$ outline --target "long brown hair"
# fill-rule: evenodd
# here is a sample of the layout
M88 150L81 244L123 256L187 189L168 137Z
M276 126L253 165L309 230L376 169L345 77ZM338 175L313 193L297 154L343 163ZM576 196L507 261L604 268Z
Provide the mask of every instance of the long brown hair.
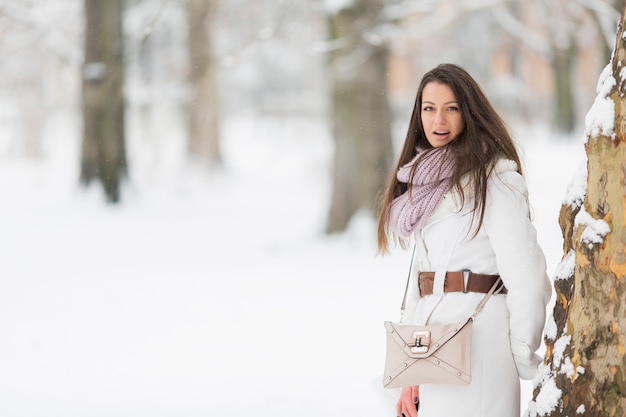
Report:
M426 137L421 118L422 94L425 86L432 82L447 84L453 92L459 105L464 123L464 129L455 140L446 145L457 161L452 177L452 188L458 192L464 204L465 197L461 183L461 177L468 173L473 189L473 222L477 219L476 234L482 225L484 217L488 177L496 161L500 158L506 158L515 161L518 167L518 173L522 173L520 160L513 140L504 122L497 113L476 81L461 67L451 64L441 64L424 75L419 86L405 141L396 166L390 174L379 204L378 221L378 251L383 254L389 251L390 240L398 240L402 247L407 243L393 234L388 227L391 203L398 196L410 189L410 185L397 181L396 174L399 168L413 159L417 152L416 148L433 149ZM413 168L413 175L419 161Z

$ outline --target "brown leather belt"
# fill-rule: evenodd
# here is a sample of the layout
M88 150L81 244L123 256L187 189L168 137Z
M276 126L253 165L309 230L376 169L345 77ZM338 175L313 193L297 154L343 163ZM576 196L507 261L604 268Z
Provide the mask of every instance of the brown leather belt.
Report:
M467 292L488 293L500 275L476 274L472 272L468 272L467 289L465 286L464 271L446 272L444 284L444 292ZM420 295L424 296L433 294L435 272L421 272L419 275L419 285ZM502 283L502 288L498 294L506 294L507 290Z

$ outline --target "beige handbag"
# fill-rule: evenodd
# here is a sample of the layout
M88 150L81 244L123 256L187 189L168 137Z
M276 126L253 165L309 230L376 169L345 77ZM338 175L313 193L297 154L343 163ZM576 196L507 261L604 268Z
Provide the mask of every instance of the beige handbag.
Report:
M406 325L402 323L411 273L410 269L402 305L400 322L394 323L389 321L385 322L387 341L386 355L383 385L387 388L394 388L427 384L469 384L471 380L471 370L470 366L471 354L471 341L473 320L482 309L491 295L499 292L502 287L499 277L472 314L468 318L456 323L440 325Z

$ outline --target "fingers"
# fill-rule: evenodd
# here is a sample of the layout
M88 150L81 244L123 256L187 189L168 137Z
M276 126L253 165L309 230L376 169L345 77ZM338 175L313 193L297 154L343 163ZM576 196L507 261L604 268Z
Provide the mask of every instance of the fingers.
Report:
M418 403L419 399L419 386L412 386L411 389L411 397L414 403Z
M417 411L415 403L413 400L413 397L411 397L411 389L407 389L407 395L402 399L404 399L403 406L404 410L403 410L406 417L417 417Z
M401 391L400 397L397 402L396 405L396 416L399 417L404 417L405 415L405 406L404 404L406 395L405 392L407 388L408 387L403 387Z
M408 417L417 417L417 409L416 404L419 399L419 389L416 385L412 387L403 387L400 397L396 405L396 415L399 417L403 416Z
M404 395L402 398L402 408L403 414L407 417L413 417L411 414L410 410L411 408L411 402L408 398L408 396Z
M411 417L417 417L419 408L419 386L412 386L411 389L411 399L413 400L414 406L411 410L414 410L415 415Z

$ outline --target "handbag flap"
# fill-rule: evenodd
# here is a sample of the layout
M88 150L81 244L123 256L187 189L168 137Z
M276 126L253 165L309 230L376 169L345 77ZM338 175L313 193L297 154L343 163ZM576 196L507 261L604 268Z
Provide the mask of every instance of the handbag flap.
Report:
M384 324L390 337L406 354L409 357L417 359L427 358L436 352L464 327L471 324L472 319L471 318L452 324L420 326L414 325L405 325L386 321Z

